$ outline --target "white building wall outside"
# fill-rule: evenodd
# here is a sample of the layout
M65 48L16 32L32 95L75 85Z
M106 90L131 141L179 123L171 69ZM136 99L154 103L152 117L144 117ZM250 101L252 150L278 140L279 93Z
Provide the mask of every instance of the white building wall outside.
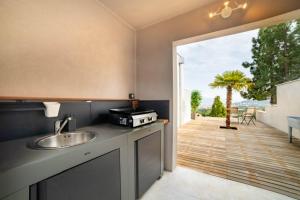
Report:
M277 85L277 105L271 105L266 107L265 111L257 111L257 120L276 128L288 134L288 125L287 116L300 116L300 79L296 80ZM293 136L300 138L300 130L293 129Z
M191 98L191 91L187 89L186 89L185 85L184 74L184 57L177 53L177 58L178 76L178 89L179 87L178 98L179 102L178 107L179 105L178 110L179 116L177 119L178 121L177 126L178 128L191 120L191 102L190 104Z
M182 103L181 109L182 107L181 114L181 125L182 125L190 121L191 121L191 91L187 89L183 89L182 94L182 98L181 105Z

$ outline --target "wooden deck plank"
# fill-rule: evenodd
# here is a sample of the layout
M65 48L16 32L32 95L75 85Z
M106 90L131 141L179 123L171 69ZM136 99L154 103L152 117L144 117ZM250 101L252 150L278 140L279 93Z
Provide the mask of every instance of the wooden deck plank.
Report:
M288 143L287 134L261 123L256 122L256 125L243 125L233 124L238 126L238 130L219 129L219 126L224 124L223 120L207 118L200 118L182 126L179 130L177 141L177 164L189 167L217 176L258 187L279 193L298 199L300 199L300 140L296 139L292 144Z

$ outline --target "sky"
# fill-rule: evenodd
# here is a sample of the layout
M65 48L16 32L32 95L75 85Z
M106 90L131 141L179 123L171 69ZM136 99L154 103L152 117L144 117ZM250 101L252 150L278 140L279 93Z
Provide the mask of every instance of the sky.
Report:
M236 34L198 42L177 47L177 52L184 57L183 72L183 82L182 84L184 89L193 90L195 89L200 90L203 98L202 107L205 107L211 105L215 96L220 96L224 104L225 103L226 97L226 89L212 89L209 87L209 83L213 82L215 75L223 73L224 71L233 70L239 70L245 73L246 77L252 77L249 70L242 67L242 63L246 61L251 61L252 38L258 36L258 29L249 31ZM233 102L239 102L244 100L238 92L233 92Z

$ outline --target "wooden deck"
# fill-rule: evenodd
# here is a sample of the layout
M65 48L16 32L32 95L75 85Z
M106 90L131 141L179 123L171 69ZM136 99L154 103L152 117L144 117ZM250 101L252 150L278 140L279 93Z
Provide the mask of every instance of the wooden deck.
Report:
M189 167L217 176L258 187L286 195L300 200L300 141L295 139L292 144L288 143L288 139L287 134L258 122L256 122L256 126L252 125L239 125L236 123L232 125L238 126L238 130L219 129L219 125L223 125L225 121L219 119L205 118L200 118L189 123L180 128L178 135L177 158L178 165Z

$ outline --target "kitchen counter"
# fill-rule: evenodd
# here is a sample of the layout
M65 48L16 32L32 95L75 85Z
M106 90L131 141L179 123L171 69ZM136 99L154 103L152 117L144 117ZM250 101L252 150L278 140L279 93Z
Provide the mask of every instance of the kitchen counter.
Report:
M70 168L102 155L115 149L120 147L120 152L121 162L127 162L127 142L128 136L137 132L162 126L162 122L158 122L137 128L122 127L109 124L103 124L95 126L91 126L78 129L79 130L93 132L97 135L94 140L84 144L68 148L53 150L38 150L27 147L30 142L38 137L33 137L9 141L0 143L0 200L10 194L27 187L42 180L66 170ZM126 188L122 188L122 195L126 195ZM124 172L121 174L127 174L126 169L120 169ZM126 181L127 177L122 177L122 181Z
M27 138L9 141L0 143L0 174L8 170L28 164L33 162L37 162L74 151L74 150L81 149L83 145L73 146L75 147L53 150L38 150L27 147L29 143L39 137L31 137ZM83 130L93 132L97 134L95 140L87 143L83 146L93 145L96 143L104 142L108 140L128 133L132 131L132 129L124 127L120 127L108 124L86 127L77 130Z

